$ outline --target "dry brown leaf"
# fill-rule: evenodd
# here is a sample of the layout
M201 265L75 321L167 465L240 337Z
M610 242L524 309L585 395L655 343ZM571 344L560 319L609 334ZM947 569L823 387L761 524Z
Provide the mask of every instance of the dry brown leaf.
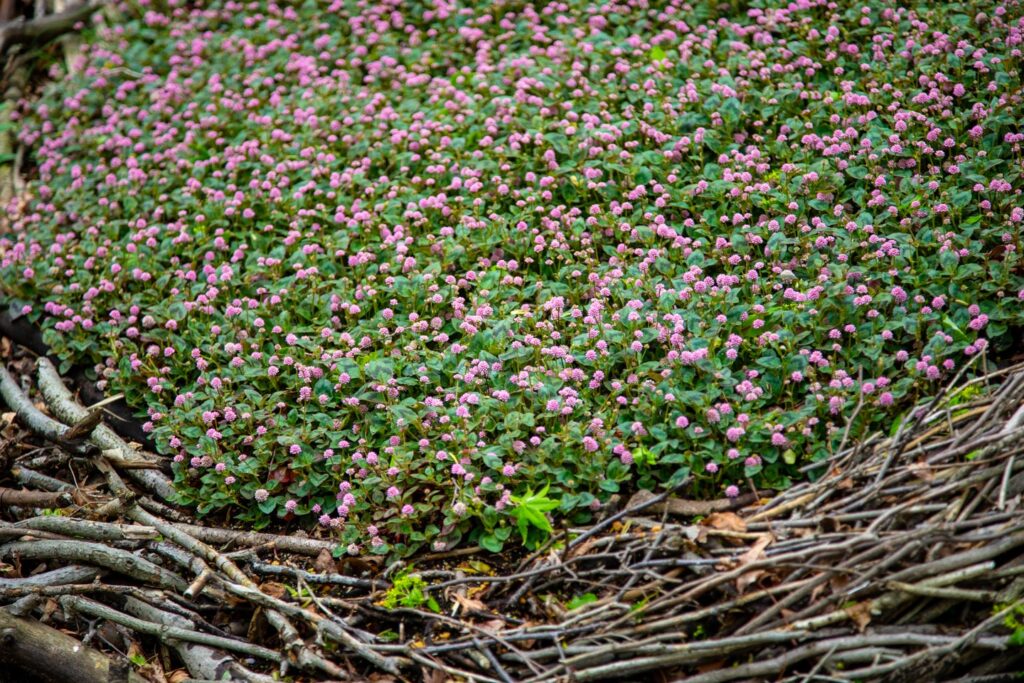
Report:
M863 632L870 623L872 618L870 611L871 606L869 601L863 601L855 604L844 609L847 614L857 627L860 632Z
M499 633L505 628L505 622L500 619L492 619L476 624L477 628L478 628L489 633Z
M736 513L730 512L716 512L706 517L700 524L716 529L739 532L745 532L747 528L745 522Z
M330 551L325 548L320 551L314 563L314 568L321 573L334 573L336 570L336 563Z
M172 672L167 676L169 683L182 683L182 682L190 679L191 677L187 670L181 669Z
M767 547L774 539L773 535L769 533L763 533L758 539L751 548L738 557L739 565L742 566L758 560L764 558L765 554L764 552Z
M487 608L484 603L476 599L464 596L455 592L451 597L466 611L479 611L486 612Z
M759 581L767 572L760 570L753 570L745 573L738 577L736 581L737 589L739 594L744 594L749 587Z
M275 582L266 582L259 585L259 587L262 592L272 597L280 599L288 595L287 587L283 584Z
M567 559L570 558L584 555L597 545L600 540L595 537L591 537L578 546L570 550L567 555Z
M448 679L447 675L443 672L432 668L423 667L421 668L423 675L423 683L447 683Z
M836 572L829 578L829 585L834 593L838 593L844 590L849 585L850 581L849 577L847 574L840 572Z
M699 674L703 674L708 673L722 669L727 665L727 661L723 659L708 662L698 665L696 669Z
M765 548L775 539L771 534L766 533L761 535L754 545L738 558L738 566L742 567L765 557ZM748 587L758 581L766 572L758 570L747 572L738 577L736 581L737 588L740 594L744 593Z
M486 584L477 584L479 585L471 586L467 587L465 594L471 598L477 595L485 593L489 590L490 586Z
M935 479L935 472L926 463L918 462L914 462L909 465L908 469L917 477L923 481L930 482Z
M145 657L145 654L142 649L136 641L132 640L129 644L127 656L130 659L139 655Z

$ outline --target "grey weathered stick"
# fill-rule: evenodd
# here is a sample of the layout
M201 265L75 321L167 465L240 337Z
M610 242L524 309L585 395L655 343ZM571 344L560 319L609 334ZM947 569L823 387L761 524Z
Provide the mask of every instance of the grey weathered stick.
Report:
M258 574L269 575L282 575L294 578L299 578L311 584L333 584L355 588L370 589L386 587L386 582L378 582L335 573L317 574L281 565L273 565L258 561L249 562L251 569Z
M241 681L253 683L274 683L275 679L269 676L255 673L244 668L232 657L222 650L194 641L172 641L171 645L182 659L191 676L201 679ZM196 631L196 624L183 616L162 610L135 598L130 597L125 600L124 609L127 614L151 622L192 632Z
M17 415L25 425L35 433L48 440L83 454L88 452L88 448L82 444L75 444L67 442L64 438L64 434L69 430L67 426L42 413L25 395L17 383L4 366L0 363L0 396L4 401Z
M70 493L63 492L21 490L4 487L0 487L0 508L12 506L63 508L71 506L73 502Z
M928 636L909 633L907 634L868 634L835 638L814 642L800 647L794 648L775 658L697 675L687 678L688 683L723 683L734 680L772 678L798 662L833 651L882 646L942 646L954 642L954 638L943 636ZM987 649L1001 649L1005 646L994 639L988 639L981 644ZM592 675L600 670L596 669L591 672L579 672L577 681L593 680ZM611 664L605 671L616 666Z
M45 531L93 541L104 542L135 540L152 540L159 535L155 528L144 526L108 523L58 516L40 516L17 522L14 526L20 528Z
M288 648L295 654L299 664L307 668L314 667L335 677L342 673L339 668L312 651L280 609L285 608L295 616L294 606L272 598L263 593L253 581L227 557L173 525L165 522L132 501L127 504L126 515L145 525L154 527L168 539L203 560L213 565L227 577L228 581L221 582L226 589L268 607L266 613L268 621L276 629ZM366 647L354 641L350 646L365 658L372 658L371 663L390 673L398 673L400 662L371 653L359 652L358 647ZM111 489L120 496L129 493L117 473L109 469L106 473ZM310 620L314 615L296 607L298 615ZM181 590L186 590L189 586L184 586Z
M7 588L18 588L36 586L54 586L91 581L101 573L93 567L71 565L22 578L0 578L0 589Z
M86 19L105 3L94 0L88 0L70 8L63 12L27 20L23 19L18 19L0 24L0 56L11 46L16 44L34 42L39 43L49 41L73 30L76 24Z
M78 683L110 683L117 680L126 683L146 683L146 679L133 672L127 664L117 663L68 635L34 620L16 617L0 608L0 662L34 672L49 680L58 681L74 681Z
M27 559L73 562L98 566L149 583L153 583L162 587L182 591L187 588L187 584L181 577L129 552L100 544L81 541L40 540L36 541L17 542L0 546L0 557L9 558L16 556Z
M10 470L11 474L20 484L33 488L56 492L65 492L69 493L74 492L75 488L73 485L67 483L20 465L13 465Z
M180 523L175 523L172 525L203 543L222 545L232 545L241 547L268 546L284 552L315 556L324 550L333 551L339 546L334 541L273 534L211 527Z
M38 385L47 405L60 419L72 424L77 424L90 417L90 411L76 401L71 393L65 386L62 379L54 366L46 357L37 359ZM127 463L153 463L126 442L111 429L105 425L99 424L92 431L89 438L97 446L104 451L114 451L119 455L119 459ZM142 486L165 500L172 499L174 492L172 484L163 473L148 469L126 469L127 475Z
M93 600L74 595L60 597L59 603L65 610L112 621L140 633L157 637L163 642L170 644L180 641L198 643L221 649L228 650L271 661L280 662L283 656L276 651L246 642L200 632L175 626L152 622L125 614Z

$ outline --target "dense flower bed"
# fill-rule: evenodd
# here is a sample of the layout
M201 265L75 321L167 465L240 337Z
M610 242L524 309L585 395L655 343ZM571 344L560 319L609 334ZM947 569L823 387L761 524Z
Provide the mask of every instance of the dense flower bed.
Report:
M454 2L212 3L197 8L170 1L124 8L142 18L97 31L79 71L20 108L20 141L34 150L39 177L12 206L0 253L3 295L46 330L46 339L65 360L94 364L104 384L148 412L147 430L174 460L182 500L205 512L224 509L260 527L276 516L330 527L351 552L403 552L468 540L493 550L521 534L531 544L550 530L549 515L578 522L615 491L692 481L689 495L733 495L753 484L784 487L810 461L827 457L856 411L855 435L884 423L981 352L1004 346L1024 319L1021 259L1021 3L939 2L898 9L883 1L705 2Z

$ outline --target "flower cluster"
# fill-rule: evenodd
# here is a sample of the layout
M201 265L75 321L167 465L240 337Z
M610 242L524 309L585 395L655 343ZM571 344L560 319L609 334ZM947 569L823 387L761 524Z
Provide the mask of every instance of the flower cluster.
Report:
M14 112L34 166L27 194L12 202L0 246L1 296L45 330L45 339L65 361L92 364L101 387L126 393L159 448L174 459L180 498L205 513L221 509L261 527L274 517L324 527L352 552L397 552L469 541L499 549L515 527L518 501L547 485L562 518L580 522L614 492L692 480L690 496L736 495L749 484L784 487L806 463L828 457L854 413L853 436L883 424L964 366L1008 346L1024 322L1024 274L1020 255L1024 13L1018 0L916 4L844 0L733 3L638 0L458 3L449 0L167 3L124 6L136 19L94 31L75 71Z

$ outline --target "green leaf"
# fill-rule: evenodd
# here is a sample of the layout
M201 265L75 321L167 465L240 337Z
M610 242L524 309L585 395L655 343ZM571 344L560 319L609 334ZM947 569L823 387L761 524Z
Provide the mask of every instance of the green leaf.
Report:
M504 544L502 540L498 539L496 535L492 534L487 534L480 537L479 544L481 548L493 553L499 553L503 548Z
M596 595L592 593L586 593L584 594L575 596L566 603L566 610L571 611L583 606L597 602L598 599Z
M952 195L951 200L952 205L957 208L963 208L967 206L971 203L973 195L970 190L963 190L956 192Z
M559 501L547 497L549 485L545 485L543 489L535 493L529 487L523 497L512 496L511 500L515 506L510 513L517 521L517 525L525 544L530 527L535 528L546 534L550 533L553 528L545 513L555 509L560 505Z

